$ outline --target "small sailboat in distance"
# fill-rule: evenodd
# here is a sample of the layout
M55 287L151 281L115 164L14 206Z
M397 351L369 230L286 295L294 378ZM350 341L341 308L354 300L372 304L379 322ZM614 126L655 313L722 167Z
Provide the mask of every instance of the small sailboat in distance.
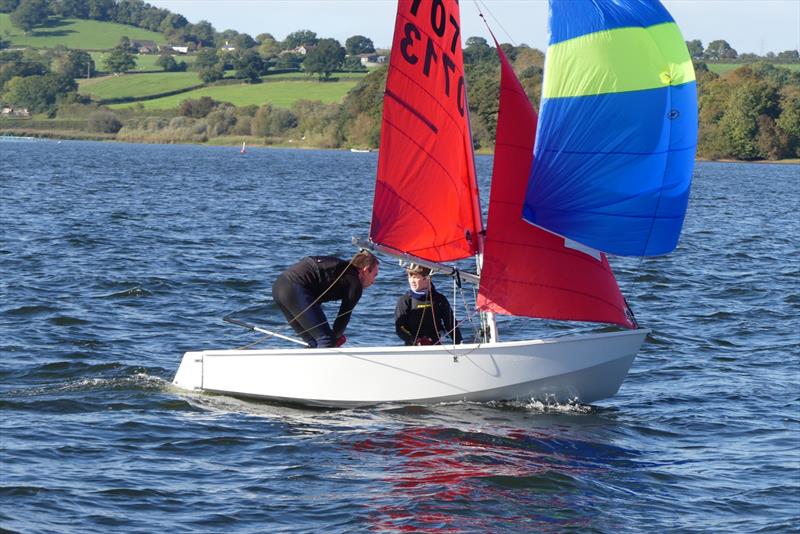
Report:
M240 151L240 154L244 154L247 152L246 149L246 141L243 141Z
M666 253L676 245L688 200L697 131L696 95L693 68L686 46L671 16L657 0L550 0L551 39L547 54L540 112L538 118L500 47L501 84L496 147L486 230L482 220L466 94L458 0L399 0L384 99L383 121L369 240L353 240L357 244L479 285L476 307L483 312L481 338L472 343L419 346L347 346L326 349L210 350L185 353L173 383L187 389L320 406L344 407L393 402L423 403L508 400L592 403L617 393L649 330L637 325L617 284L605 254L653 255ZM527 317L616 324L620 330L501 342L493 318L496 313ZM480 270L476 276L443 263L474 257ZM592 230L601 223L607 236Z

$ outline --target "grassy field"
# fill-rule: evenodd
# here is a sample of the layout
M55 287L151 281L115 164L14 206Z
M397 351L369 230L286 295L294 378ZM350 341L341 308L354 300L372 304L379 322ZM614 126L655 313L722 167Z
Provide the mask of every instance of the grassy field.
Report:
M150 95L161 94L203 84L196 72L182 72L178 73L156 73L128 74L117 76L107 76L79 81L79 94L89 95L95 100L137 97L144 98Z
M723 63L707 63L709 70L720 75L730 72L744 65L745 64ZM774 63L773 65L780 68L785 68L794 71L800 71L800 64L786 64Z
M207 96L219 101L229 102L237 106L256 105L270 103L277 107L289 108L296 100L313 100L328 103L339 102L357 83L356 80L322 83L311 81L279 81L257 84L242 84L206 87L181 94L142 102L146 109L167 109L176 107L185 99L198 99L203 96ZM133 104L116 104L109 107L116 108L129 107Z
M49 26L35 28L30 35L26 35L18 28L12 25L8 14L0 14L0 34L14 46L29 46L37 48L52 48L60 44L72 49L100 50L114 48L122 36L140 40L151 40L157 43L165 43L165 38L161 34L143 29L115 23L74 19L52 19Z
M159 54L144 54L135 56L136 64L134 71L159 71L163 69L155 64L159 57ZM109 52L94 51L90 53L96 65L96 69L101 71L105 69L105 60L108 56ZM185 61L189 67L194 63L196 56L188 55L179 55L175 54L174 58L176 62Z

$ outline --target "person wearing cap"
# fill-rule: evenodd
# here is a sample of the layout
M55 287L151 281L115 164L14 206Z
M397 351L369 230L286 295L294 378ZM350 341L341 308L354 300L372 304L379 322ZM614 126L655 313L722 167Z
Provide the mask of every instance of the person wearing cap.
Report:
M395 325L397 335L404 341L405 345L431 345L443 343L439 332L444 330L456 344L462 343L462 336L459 328L455 325L451 307L446 297L435 289L430 279L431 269L412 263L407 268L409 290L399 298L395 311Z
M362 291L372 285L378 274L379 268L379 261L371 252L363 250L354 255L350 261L331 256L311 256L304 258L281 274L274 283L272 289L273 299L297 334L312 348L339 347L345 343L344 333L352 311L362 295ZM331 328L321 306L321 302L340 301L341 304L336 318Z

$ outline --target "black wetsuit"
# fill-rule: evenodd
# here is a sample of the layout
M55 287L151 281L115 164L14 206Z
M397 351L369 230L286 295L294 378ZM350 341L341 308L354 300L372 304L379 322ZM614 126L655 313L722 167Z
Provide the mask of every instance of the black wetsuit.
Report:
M397 303L395 313L395 325L397 335L404 341L405 345L414 345L420 338L427 337L435 344L441 344L439 331L444 330L449 333L453 331L454 324L452 310L448 300L431 286L430 297L427 292L421 295L410 290L400 297ZM459 328L455 327L452 337L458 345L462 342L462 336Z
M356 268L347 261L331 256L315 256L304 258L281 274L272 286L273 298L284 314L290 325L311 347L333 347L338 337L344 333L352 311L362 294L363 288ZM341 300L340 310L331 329L320 303Z

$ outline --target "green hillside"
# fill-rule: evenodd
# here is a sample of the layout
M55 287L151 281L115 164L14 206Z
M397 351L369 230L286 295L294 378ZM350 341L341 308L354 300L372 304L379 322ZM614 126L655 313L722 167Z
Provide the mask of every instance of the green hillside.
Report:
M95 100L100 100L137 97L142 98L152 95L157 95L194 86L203 85L196 72L179 72L177 73L149 73L129 74L117 76L107 76L85 80L79 80L79 93L90 96Z
M166 42L162 34L131 26L108 22L89 20L51 18L48 26L35 28L29 35L25 35L22 30L11 24L9 14L0 14L0 34L6 40L10 41L12 46L29 46L37 48L52 48L58 45L63 45L72 49L100 50L114 48L122 36L138 40L150 40L160 44Z
M168 109L177 107L184 99L197 99L207 96L219 101L228 102L236 106L259 105L270 102L273 106L288 108L298 100L317 100L327 103L339 102L357 83L356 79L322 83L314 81L284 81L256 84L246 84L211 86L167 97L141 102L146 109ZM133 104L117 104L108 107L117 108L129 107ZM134 76L145 76L138 74Z

